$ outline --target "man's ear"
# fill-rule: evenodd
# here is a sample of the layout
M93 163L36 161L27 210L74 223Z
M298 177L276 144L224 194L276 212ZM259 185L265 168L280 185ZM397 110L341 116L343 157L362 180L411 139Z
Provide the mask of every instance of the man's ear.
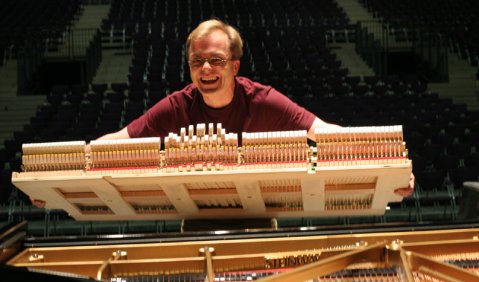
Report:
M233 61L234 76L235 75L237 75L240 68L240 60L237 60Z

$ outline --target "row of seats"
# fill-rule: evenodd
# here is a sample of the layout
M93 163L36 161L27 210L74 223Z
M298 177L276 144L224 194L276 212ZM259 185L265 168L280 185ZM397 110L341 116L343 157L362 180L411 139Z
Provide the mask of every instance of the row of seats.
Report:
M440 32L449 40L449 45L454 52L464 59L469 60L472 65L477 66L479 58L479 21L476 16L479 12L479 4L476 0L444 1L436 1L432 0L420 1L409 0L405 1L401 0L386 1L376 0L361 0L364 6L377 17L383 19L391 25L391 29L396 36L402 40L409 40L413 41L417 28L426 28Z
M190 29L200 21L212 16L219 16L238 28L256 27L323 26L331 28L348 25L349 21L345 12L335 1L327 0L311 0L303 1L299 4L291 0L264 1L256 0L198 1L185 1L179 2L171 0L164 1L152 0L137 0L131 1L117 0L112 2L108 18L103 21L102 30L108 30L112 28L125 28L132 33L145 29L152 28L147 24L159 21L174 24L175 28L173 30L181 35L186 35ZM266 15L257 11L269 11ZM177 22L184 23L178 27Z
M139 85L139 92L143 92L142 86L146 81L151 87L151 91L165 91L161 96L172 90L181 88L189 77L183 40L179 42L178 38L185 38L189 30L196 25L196 13L207 12L221 13L226 21L239 28L245 40L243 63L240 74L276 85L285 93L293 93L292 96L306 95L313 90L306 86L305 77L320 79L330 74L346 76L348 72L326 46L327 36L327 28L320 19L340 19L347 26L348 20L343 10L333 1L306 2L294 6L286 12L282 6L265 1L254 2L271 12L266 16L261 13L254 13L245 7L243 1L230 1L218 2L208 3L200 1L196 3L172 3L168 1L160 3L152 0L150 1L117 1L113 3L107 22L114 20L117 26L127 26L132 23L136 26L131 31L133 42L133 58L128 77L129 85ZM310 6L321 7L319 15L311 15L311 20L306 20L309 13L304 9ZM301 11L301 20L297 23L289 19L290 15L294 15L296 10ZM170 20L171 17L182 18L185 24L180 26ZM281 83L281 77L289 77L288 84ZM108 23L103 29L114 28L115 24ZM141 98L141 93L139 93L134 97ZM155 20L148 15L155 14ZM162 17L165 12L168 17Z
M455 105L448 99L439 99L437 95L424 92L405 96L401 93L394 93L390 96L344 96L304 97L296 101L327 121L347 126L354 126L403 124L408 145L416 160L415 171L426 170L432 163L435 168L444 169L445 162L437 162L435 158L446 156L457 159L457 162L449 162L451 170L455 166L476 166L472 158L479 146L478 141L479 125L478 112L468 112L460 105ZM77 96L79 100L69 100L72 94L72 90L63 93L53 92L49 97L50 103L42 106L23 132L16 132L14 142L7 142L6 147L14 152L19 152L22 143L31 142L49 142L59 140L88 140L109 132L117 130L141 114L162 97L136 99L130 100L126 94L129 85L118 83L109 85L92 85L90 90ZM19 169L19 162L11 168ZM59 91L62 87L55 87L55 91ZM441 118L448 115L449 119Z
M119 0L113 2L109 17L102 28L110 33L118 28L125 32L127 25L131 25L131 37L133 41L133 57L128 80L123 83L95 84L89 86L54 86L48 97L48 103L39 108L36 115L23 130L14 133L14 139L5 141L5 150L0 150L0 163L5 168L1 187L8 187L7 192L2 191L0 201L5 203L9 200L29 202L27 197L13 188L9 180L9 173L20 170L21 143L67 140L90 140L123 127L173 90L181 88L189 81L188 66L185 60L184 39L188 31L199 22L198 13L202 19L210 15L218 15L239 28L245 40L244 53L240 74L273 86L326 121L346 126L403 124L405 139L414 163L414 172L417 176L417 189L414 196L392 206L391 219L395 213L399 220L422 220L423 210L441 219L451 219L460 196L463 180L478 180L477 158L479 134L478 114L467 110L466 105L454 105L450 99L440 99L438 94L428 92L427 83L414 76L374 76L356 77L348 75L348 71L327 45L329 27L343 27L350 23L342 11L333 0L295 2L291 0L277 1L230 0L226 1L133 1ZM415 210L416 217L398 216ZM249 4L255 4L254 12ZM442 208L448 213L439 213ZM149 16L155 14L154 21ZM429 212L435 208L438 212Z
M342 8L335 2L330 0L312 1L302 1L300 5L291 0L269 1L247 0L205 1L176 1L140 0L130 1L118 0L112 2L110 13L102 22L101 29L107 42L123 41L124 44L129 42L136 35L144 36L148 34L161 35L170 40L186 37L188 33L202 20L213 17L219 17L243 31L252 28L269 28L309 27L324 28L328 30L338 30L338 40L346 40L346 36L354 29ZM329 38L336 38L335 33L331 32ZM269 11L266 15L257 11ZM353 32L348 38L354 38Z
M74 18L81 8L81 0L40 0L36 1L20 0L3 0L0 10L0 48L2 60L4 56L15 56L17 49L32 42L40 42L42 45L47 38L51 44L58 43L62 36L62 32L70 25Z

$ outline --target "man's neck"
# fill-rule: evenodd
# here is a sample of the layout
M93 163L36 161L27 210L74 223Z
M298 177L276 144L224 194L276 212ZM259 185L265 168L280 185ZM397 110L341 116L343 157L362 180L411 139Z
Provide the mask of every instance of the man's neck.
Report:
M218 93L201 93L204 103L208 106L212 108L222 108L228 106L232 101L234 97L235 87L235 83L233 82L231 86L227 91Z
M202 94L203 99L205 104L210 107L213 108L221 108L225 107L231 103L233 99L234 95L234 91L229 93L219 94Z

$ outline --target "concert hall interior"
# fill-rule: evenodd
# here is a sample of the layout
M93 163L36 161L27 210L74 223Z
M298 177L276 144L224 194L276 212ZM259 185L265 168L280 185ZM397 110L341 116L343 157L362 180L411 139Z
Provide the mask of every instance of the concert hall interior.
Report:
M282 281L371 281L452 281L479 280L479 2L474 0L112 0L3 0L0 11L0 267L16 281L28 276L39 281L165 281L243 281L260 279ZM120 130L171 93L192 83L185 42L190 32L204 20L217 18L238 29L244 42L239 75L270 86L326 122L343 126L339 129L316 130L313 141L305 131L227 132L218 124L196 124L163 138L138 138L110 141L96 138ZM407 185L411 172L415 178L414 193L404 197L393 192ZM35 197L46 201L45 208L31 203Z

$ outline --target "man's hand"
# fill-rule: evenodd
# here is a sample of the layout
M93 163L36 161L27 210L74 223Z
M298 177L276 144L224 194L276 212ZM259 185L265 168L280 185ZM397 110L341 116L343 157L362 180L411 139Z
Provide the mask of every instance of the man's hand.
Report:
M394 191L394 193L403 197L407 197L412 195L414 191L415 179L413 173L411 173L409 183L409 187L405 188L399 188Z
M30 197L30 199L33 205L39 208L44 208L46 204L46 202L42 200L34 199Z

